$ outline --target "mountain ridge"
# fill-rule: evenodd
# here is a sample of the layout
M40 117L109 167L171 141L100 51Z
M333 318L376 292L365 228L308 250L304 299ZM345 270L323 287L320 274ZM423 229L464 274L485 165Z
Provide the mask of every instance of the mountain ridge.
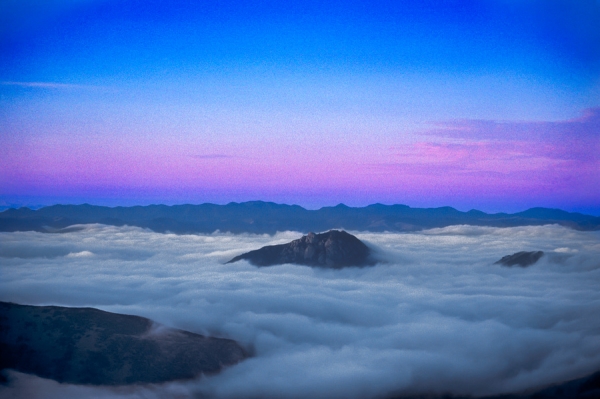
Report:
M158 232L171 232L176 234L224 232L273 234L279 231L291 230L307 233L311 231L324 231L337 228L354 231L391 232L411 231L462 224L479 226L508 227L556 224L583 231L600 230L600 217L554 209L537 207L513 214L503 213L491 214L476 210L463 212L451 207L427 208L413 208L402 204L386 205L377 203L362 207L349 207L343 204L310 211L300 206L261 201L250 201L239 203L233 202L223 205L209 203L199 204L133 206L129 207L109 207L86 204L78 205L54 205L34 210L27 208L11 208L0 212L0 231L29 231L52 232L76 224L97 223L116 226L130 225L149 229Z
M0 301L0 370L11 369L66 383L97 385L123 385L141 383L161 383L169 381L192 379L202 374L216 374L225 367L234 365L248 357L246 351L234 340L223 338L209 337L187 331L158 325L150 319L138 316L108 312L88 307L34 306Z

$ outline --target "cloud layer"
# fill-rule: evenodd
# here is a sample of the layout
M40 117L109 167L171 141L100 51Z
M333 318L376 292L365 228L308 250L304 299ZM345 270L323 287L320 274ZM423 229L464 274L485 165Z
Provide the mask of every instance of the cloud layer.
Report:
M65 397L70 395L126 398L192 396L223 398L364 398L400 394L452 393L481 395L518 391L583 376L600 369L600 291L600 233L579 232L556 226L508 228L457 226L409 234L357 234L386 260L375 267L327 270L291 265L257 268L243 262L223 264L233 256L264 245L284 243L300 235L289 231L272 236L219 234L205 235L180 235L158 234L136 228L93 225L64 235L29 232L0 234L0 300L22 303L96 307L104 310L146 316L164 324L196 332L234 338L253 351L256 356L216 376L183 383L117 389L67 386L14 372L12 385L0 389L0 397ZM506 254L540 249L547 254L530 268L507 268L492 264Z

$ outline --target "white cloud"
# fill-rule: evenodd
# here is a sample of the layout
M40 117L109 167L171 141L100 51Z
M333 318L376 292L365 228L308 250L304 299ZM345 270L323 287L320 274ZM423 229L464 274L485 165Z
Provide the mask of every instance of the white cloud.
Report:
M573 249L566 247L560 247L562 248L558 248L554 249L554 252L561 253L575 253L579 251L577 249Z
M66 256L70 258L85 257L89 257L94 255L92 252L88 251L82 251L78 252L72 252L67 255Z
M0 389L0 397L46 395L64 397L69 395L130 398L199 395L221 398L259 397L264 398L366 398L389 394L446 393L483 395L521 390L582 376L600 369L600 289L600 233L580 232L556 226L507 228L457 226L407 234L356 233L387 261L374 267L330 270L291 265L257 268L244 262L225 264L232 256L265 245L283 243L300 236L288 231L274 236L243 234L182 235L160 234L137 228L90 225L80 231L62 234L45 234L33 232L0 233L0 300L22 303L97 307L105 310L145 316L164 324L201 333L230 337L255 350L255 356L213 377L161 386L118 389L67 386L19 374L12 386ZM509 253L537 250L547 254L529 268L508 268L492 264ZM23 387L40 386L35 392Z

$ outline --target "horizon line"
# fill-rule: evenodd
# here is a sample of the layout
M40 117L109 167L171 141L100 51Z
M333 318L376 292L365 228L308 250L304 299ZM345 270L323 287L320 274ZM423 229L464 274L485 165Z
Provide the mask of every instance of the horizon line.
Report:
M162 206L166 207L211 205L223 207L231 205L240 205L252 203L259 203L301 208L307 211L317 211L329 208L338 208L361 209L376 206L392 207L396 206L414 209L451 209L461 213L478 212L490 215L496 215L500 214L513 215L536 209L565 212L571 214L577 214L594 217L600 217L592 214L575 211L569 211L559 208L553 208L538 206L530 207L526 209L512 213L503 211L495 212L488 212L473 208L466 211L462 211L450 205L434 207L413 207L409 205L397 203L391 204L386 204L379 202L372 203L364 206L350 206L341 202L336 205L322 206L320 208L310 209L298 204L278 203L279 202L260 200L251 200L239 202L233 201L222 204L210 202L196 203L184 203L176 204L154 203L143 205L98 205L87 202L79 203L57 203L50 205L42 205L38 206L34 205L23 205L19 206L13 205L0 206L0 214L10 209L29 209L33 211L54 206L85 206L111 208L126 208L141 207Z

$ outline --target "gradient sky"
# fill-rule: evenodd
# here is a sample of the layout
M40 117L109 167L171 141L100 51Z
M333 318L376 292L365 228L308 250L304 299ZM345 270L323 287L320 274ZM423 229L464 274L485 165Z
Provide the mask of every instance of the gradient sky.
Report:
M378 202L425 206L453 206L461 210L516 211L539 205L600 215L600 1L519 1L515 0L463 1L229 1L3 0L0 4L0 206L85 202L110 205L195 203L261 200L298 204L311 208L340 203L356 206Z

